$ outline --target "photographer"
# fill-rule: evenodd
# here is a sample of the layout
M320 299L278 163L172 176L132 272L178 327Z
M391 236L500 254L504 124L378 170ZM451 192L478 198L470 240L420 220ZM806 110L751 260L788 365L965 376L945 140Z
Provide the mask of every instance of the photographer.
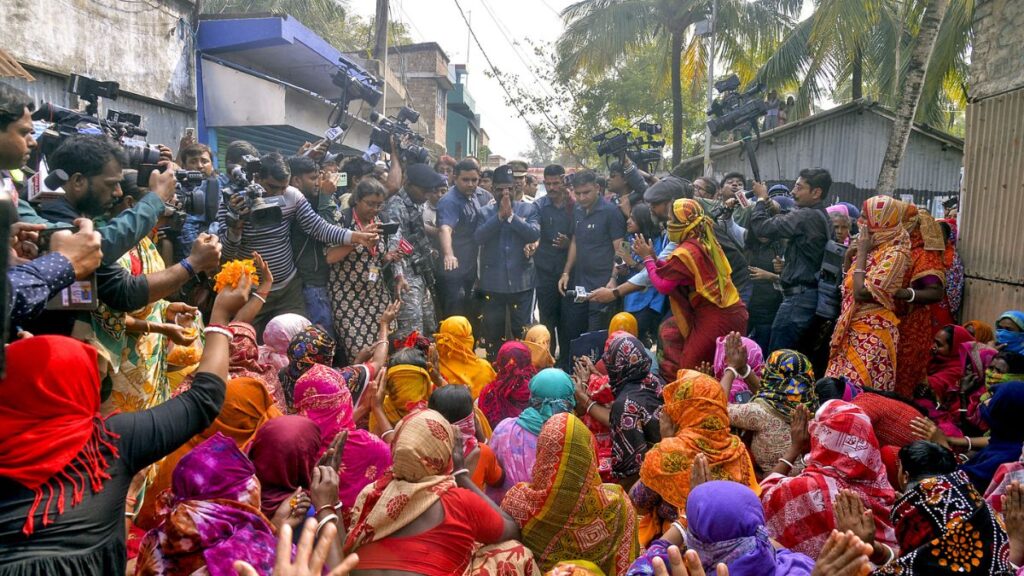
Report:
M207 145L194 143L183 148L179 153L179 157L185 170L201 172L205 179L196 189L204 196L212 194L216 201L211 203L212 209L201 214L190 214L186 216L176 246L176 258L183 258L187 256L187 252L200 233L206 233L210 231L211 224L215 223L220 201L220 187L227 184L226 180L222 181L214 171L211 151Z
M815 316L818 303L818 276L827 243L831 237L831 223L825 209L825 204L832 181L829 171L820 168L802 169L792 192L797 209L780 215L779 205L769 199L768 187L759 181L752 188L758 199L750 215L749 232L763 241L787 240L783 268L779 278L784 296L772 326L769 352L780 349L796 349Z
M536 278L532 256L525 248L540 238L539 214L535 205L522 199L522 191L516 192L515 175L511 164L494 169L493 180L496 202L481 210L481 222L474 233L475 240L481 245L479 285L485 296L482 313L483 334L490 357L494 357L505 338L505 319L509 314L512 338L519 337L531 320L533 309L533 298Z
M306 314L301 282L298 278L290 232L293 222L297 222L302 231L326 245L355 244L374 246L378 239L377 229L373 227L365 231L352 231L329 223L316 212L300 191L290 186L291 174L283 156L273 152L262 157L254 182L262 188L264 198L281 197L281 219L278 223L259 228L251 222L249 200L244 193L233 193L229 202L222 202L218 215L219 233L224 246L224 259L249 259L253 252L261 253L276 280L270 293L255 295L267 301L253 324L260 334L269 320L278 315L287 313Z
M644 193L648 187L643 174L627 155L623 155L622 160L611 164L609 168L609 177L607 181L607 189L617 198L620 209L625 217L629 216L632 206L643 201Z
M40 206L40 216L53 223L71 224L79 218L97 218L106 215L121 199L122 167L127 165L127 158L122 148L109 138L93 135L76 135L68 138L50 155L49 164L52 170L61 170L69 177L63 186L63 196ZM215 271L219 263L210 255L220 249L214 237L200 237L193 248L203 244L204 249L177 264L154 274L134 276L115 262L149 233L156 221L149 226L136 231L134 242L117 254L105 253L105 263L96 271L97 299L113 310L121 312L133 311L173 294L193 276L201 272ZM78 313L62 310L56 310L42 315L30 331L37 334L55 334L70 335ZM150 187L160 198L173 197L175 183L174 170L176 166L164 160L165 172L154 171L150 178ZM146 194L135 207L141 206L154 194Z
M432 248L426 232L423 217L423 208L431 191L445 184L445 179L427 164L413 164L408 167L406 184L399 192L388 199L385 205L383 214L385 222L395 222L399 224L402 238L411 246L412 252L403 263L404 276L409 288L403 296L397 319L398 328L393 337L403 339L414 331L423 334L433 333L436 327L434 304L430 289L434 282L434 257Z

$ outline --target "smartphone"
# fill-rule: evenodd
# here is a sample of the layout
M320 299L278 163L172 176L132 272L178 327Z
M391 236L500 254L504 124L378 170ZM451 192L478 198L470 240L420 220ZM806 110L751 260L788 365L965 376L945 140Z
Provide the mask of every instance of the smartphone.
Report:
M191 127L187 127L185 130L185 138L188 139L194 139L194 137L195 129Z
M393 235L397 233L399 229L400 224L397 222L390 222L386 223L381 223L381 233L385 235Z
M347 177L347 173L343 172L338 172L333 175L333 182L335 186L339 188L346 187L348 184Z
M56 232L65 230L70 231L73 235L79 231L79 226L55 226L38 232L38 240L36 243L40 254L46 253L51 251L50 245L52 237Z

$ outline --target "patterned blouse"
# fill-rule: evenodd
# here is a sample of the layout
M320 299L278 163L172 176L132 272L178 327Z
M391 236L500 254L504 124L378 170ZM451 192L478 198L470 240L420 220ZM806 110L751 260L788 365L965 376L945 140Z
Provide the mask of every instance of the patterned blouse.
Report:
M729 404L728 410L731 427L753 432L753 437L750 443L750 449L758 475L762 477L770 473L784 455L791 445L790 426L786 421L759 402L751 402L742 404Z

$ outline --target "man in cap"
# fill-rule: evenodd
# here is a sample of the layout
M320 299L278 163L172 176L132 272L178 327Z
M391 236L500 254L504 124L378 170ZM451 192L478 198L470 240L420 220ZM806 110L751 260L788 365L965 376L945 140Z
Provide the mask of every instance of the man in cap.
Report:
M519 160L514 160L506 164L510 167L512 176L514 180L514 189L515 199L520 199L524 195L526 187L526 178L528 174L528 165L525 161Z
M525 326L531 323L536 278L533 260L524 248L540 239L539 213L533 203L516 200L514 171L510 164L494 169L493 184L495 202L483 208L480 223L475 232L475 240L481 245L479 286L484 295L482 311L483 336L489 353L493 358L506 334L506 313L510 319L511 338L521 338Z
M402 296L402 302L397 318L396 338L403 339L413 331L423 334L435 331L434 305L431 290L434 280L434 256L431 243L428 238L423 217L423 207L430 193L446 183L444 177L426 164L413 164L407 167L407 178L404 186L387 200L381 215L382 221L399 223L403 242L401 246L407 253L404 264L405 278L409 288Z

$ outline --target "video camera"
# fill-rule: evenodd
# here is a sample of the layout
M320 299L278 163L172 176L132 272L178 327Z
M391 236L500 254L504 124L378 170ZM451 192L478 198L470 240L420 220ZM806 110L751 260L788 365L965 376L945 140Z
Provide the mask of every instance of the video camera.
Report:
M715 89L720 95L707 111L709 118L707 126L711 134L717 135L723 132L736 130L751 166L754 181L761 181L760 173L755 154L756 148L750 141L752 132L758 139L761 135L756 121L767 113L768 106L759 95L766 88L763 83L756 83L743 92L739 92L740 81L736 74L732 74L714 83Z
M328 122L329 127L341 127L347 131L347 126L343 123L350 103L357 100L362 100L374 108L382 97L383 82L375 78L366 71L350 63L343 59L339 59L340 66L331 76L332 82L341 89L341 94L334 108L329 115Z
M411 108L402 106L395 119L384 117L375 112L371 113L370 120L375 124L372 128L370 143L387 152L391 150L391 142L397 139L399 147L399 154L404 164L428 163L430 159L429 152L422 144L425 140L423 136L413 131L408 124L418 122L420 116L418 112Z
M282 207L284 203L283 198L277 197L264 197L265 191L261 185L253 181L254 175L262 169L262 163L258 157L250 155L243 155L241 164L235 166L230 173L230 184L228 189L224 191L224 200L228 210L228 221L237 222L241 220L248 220L257 228L269 227L280 224L282 220ZM236 209L230 202L233 197L240 197L244 199L244 204Z
M627 157L642 170L646 172L652 172L654 168L662 158L662 150L665 145L665 140L655 140L654 136L662 132L662 124L655 123L639 122L636 129L642 133L634 138L630 131L624 131L618 128L614 128L592 137L592 141L598 143L597 152L600 156L621 158Z

